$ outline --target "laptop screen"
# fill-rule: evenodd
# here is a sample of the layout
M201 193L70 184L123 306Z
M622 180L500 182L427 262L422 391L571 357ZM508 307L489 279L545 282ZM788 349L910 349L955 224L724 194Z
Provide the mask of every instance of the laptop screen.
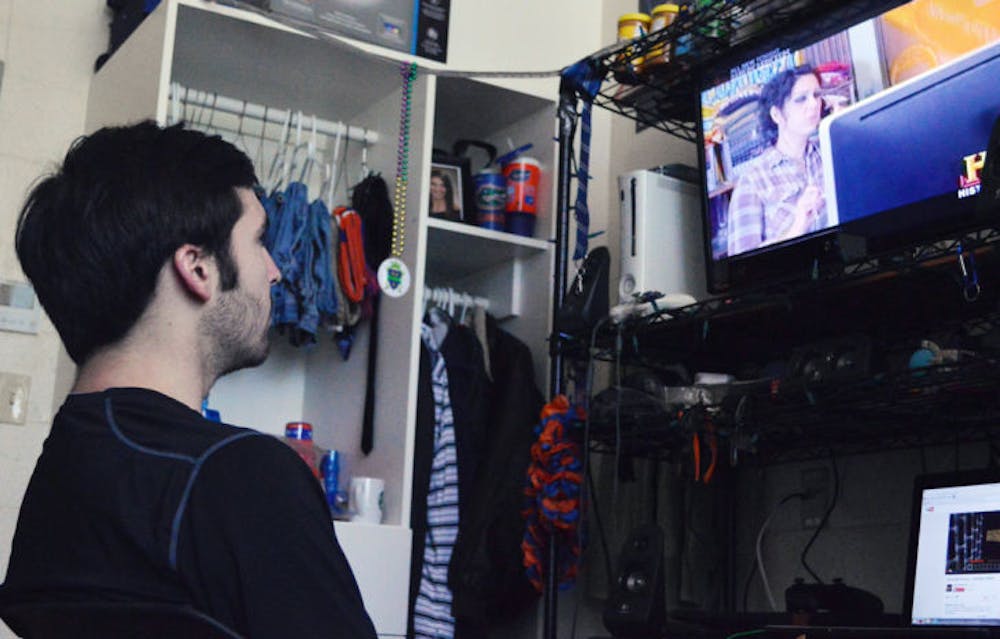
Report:
M914 499L906 613L912 626L1000 626L1000 469L938 475L925 475L917 478Z

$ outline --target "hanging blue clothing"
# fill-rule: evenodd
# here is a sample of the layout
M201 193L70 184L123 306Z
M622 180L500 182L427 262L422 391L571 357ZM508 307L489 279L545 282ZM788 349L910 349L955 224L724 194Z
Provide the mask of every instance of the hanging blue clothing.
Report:
M315 258L313 264L313 274L317 283L317 293L316 304L319 315L326 320L333 321L338 311L337 297L334 288L335 284L334 263L332 253L332 245L333 239L331 215L325 203L318 198L312 205L312 213L314 225L313 243L315 248Z
M265 234L265 246L277 265L275 244L282 224L285 199L284 194L279 191L273 191L268 195L263 189L258 187L257 195L265 211L268 223ZM277 326L280 313L276 310L285 307L285 298L291 295L284 270L279 265L279 269L282 273L282 281L271 288L272 307L271 320L271 326Z
M459 501L458 470L454 423L449 395L448 377L444 359L440 351L440 339L426 323L421 328L421 339L431 355L431 376L433 389L435 421L434 436L434 453L427 500L427 530L425 537L424 558L419 588L414 608L414 629L416 639L453 639L455 631L455 623L451 612L452 594L448 584L448 570L458 530L459 518Z
M317 303L319 284L317 280L315 266L321 247L317 246L316 237L316 216L320 214L316 207L318 200L303 208L305 215L305 222L301 239L297 244L294 258L297 262L300 268L295 284L297 290L298 314L297 329L303 333L310 335L315 335L319 327L320 319Z
M293 182L283 191L261 198L269 223L264 241L282 275L282 281L272 288L272 326L291 330L293 344L312 343L320 326L336 319L337 307L331 243L332 235L329 211L324 202L318 199L309 204L307 186L300 182Z
M273 324L278 325L288 324L295 326L300 318L298 306L300 279L304 269L303 241L308 225L307 185L297 182L290 183L285 191L271 254L282 275L283 288L290 294L278 295L273 304Z

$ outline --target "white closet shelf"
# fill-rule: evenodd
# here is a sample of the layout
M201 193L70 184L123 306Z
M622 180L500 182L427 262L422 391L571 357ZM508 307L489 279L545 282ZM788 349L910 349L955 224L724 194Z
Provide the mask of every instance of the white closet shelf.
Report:
M551 250L552 244L544 239L531 238L505 232L480 228L472 225L435 218L428 218L428 242L435 249L427 254L427 271L433 279L434 274L473 273L516 259L533 256Z

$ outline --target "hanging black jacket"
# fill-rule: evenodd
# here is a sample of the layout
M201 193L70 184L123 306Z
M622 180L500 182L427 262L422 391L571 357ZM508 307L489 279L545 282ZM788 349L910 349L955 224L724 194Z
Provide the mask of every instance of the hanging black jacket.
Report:
M449 394L454 425L459 487L459 516L471 505L469 500L479 473L479 467L487 447L487 431L491 406L491 384L484 368L482 350L476 337L468 328L454 324L449 329L440 346L448 376ZM434 403L432 387L430 357L426 347L421 343L414 459L411 523L413 534L410 581L410 617L407 624L412 624L412 610L419 588L427 527L427 497L434 451ZM407 630L412 637L412 627Z
M520 546L526 526L521 516L526 471L530 458L530 448L535 438L534 427L539 422L543 399L535 383L531 352L523 342L497 327L493 318L489 318L487 328L493 384L490 400L485 453L470 498L462 502L459 530L449 569L449 582L453 595L452 612L457 621L456 630L461 637L484 636L482 629L510 618L537 596L526 578Z

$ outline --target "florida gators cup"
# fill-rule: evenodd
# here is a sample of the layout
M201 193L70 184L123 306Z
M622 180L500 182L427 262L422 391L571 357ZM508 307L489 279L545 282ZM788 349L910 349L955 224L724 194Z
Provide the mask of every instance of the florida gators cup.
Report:
M540 178L540 164L536 159L524 156L520 156L504 166L504 176L506 183L507 230L522 236L532 237L534 233L535 220L537 212L537 200Z

